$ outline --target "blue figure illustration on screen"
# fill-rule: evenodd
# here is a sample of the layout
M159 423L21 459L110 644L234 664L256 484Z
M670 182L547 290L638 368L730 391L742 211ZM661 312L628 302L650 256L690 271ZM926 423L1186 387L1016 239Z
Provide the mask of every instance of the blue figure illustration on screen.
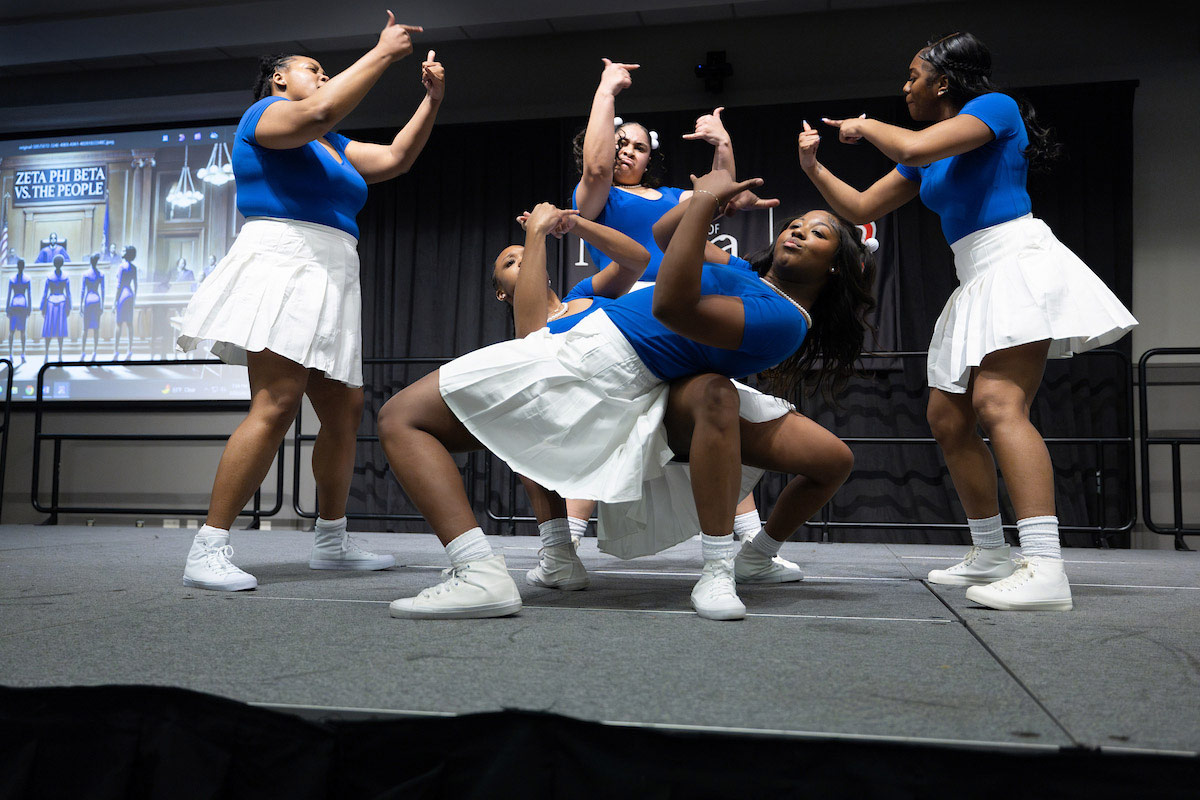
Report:
M6 314L8 318L10 327L9 344L9 360L14 360L13 343L15 333L19 331L22 341L20 359L20 364L24 364L26 360L25 350L26 342L26 324L30 313L31 297L31 280L24 275L25 263L24 259L16 259L17 273L9 279L6 303Z
M46 278L40 309L43 315L42 335L46 342L45 358L49 361L51 339L58 339L58 360L63 361L63 340L68 334L68 315L72 307L69 279L61 272L64 260L60 254L53 258L54 274Z
M133 262L137 254L136 247L127 244L117 275L118 281L114 311L116 316L113 361L117 360L122 326L128 331L128 349L125 355L125 361L132 357L133 345L133 314L138 288L137 269Z
M65 248L59 244L58 234L55 232L51 232L48 238L48 244L40 250L34 263L52 263L55 256L61 256L65 262L71 260Z
M83 275L81 290L81 314L84 320L81 350L81 358L87 360L86 345L89 331L92 331L93 347L90 360L94 361L97 355L100 321L104 305L105 277L97 267L102 254L98 252L90 256L91 268Z

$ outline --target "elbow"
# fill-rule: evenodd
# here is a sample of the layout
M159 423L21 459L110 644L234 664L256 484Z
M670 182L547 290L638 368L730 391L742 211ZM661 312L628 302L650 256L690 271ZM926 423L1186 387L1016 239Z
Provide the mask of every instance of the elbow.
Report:
M660 300L656 291L652 303L652 313L655 319L661 323L670 330L677 331L680 314L680 309L667 302Z
M927 154L921 152L919 148L911 145L907 145L902 148L898 154L898 163L911 167L919 167L930 162Z

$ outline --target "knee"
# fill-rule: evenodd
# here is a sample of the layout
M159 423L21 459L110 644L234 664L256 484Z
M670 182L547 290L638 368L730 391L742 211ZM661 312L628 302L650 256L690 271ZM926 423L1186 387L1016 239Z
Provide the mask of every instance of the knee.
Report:
M981 427L990 434L998 426L1008 421L1027 417L1027 412L1022 402L1003 392L982 389L974 392L972 398L972 406Z
M737 390L729 379L721 376L706 376L700 389L695 410L696 421L724 429L738 425L739 409L740 402Z
M413 405L406 396L405 392L401 391L384 403L378 414L376 422L377 432L383 444L394 444L402 440L410 433L419 428L414 411Z
M854 462L854 456L852 450L843 442L839 440L836 446L832 448L828 461L830 478L831 482L836 486L842 485L848 478L853 470Z
M927 408L926 418L933 436L943 446L947 443L958 441L975 434L975 421L964 416L956 409L946 404L931 402Z
M287 428L291 426L299 410L303 395L299 392L294 393L286 392L264 392L257 396L252 406L251 413L261 422L274 430L286 432Z

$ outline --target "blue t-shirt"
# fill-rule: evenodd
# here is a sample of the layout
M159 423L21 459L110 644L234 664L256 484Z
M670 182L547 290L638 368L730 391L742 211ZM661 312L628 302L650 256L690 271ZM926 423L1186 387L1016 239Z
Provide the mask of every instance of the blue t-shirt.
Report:
M723 295L741 297L744 306L745 326L742 343L735 351L702 344L668 330L652 313L653 287L646 287L613 300L595 297L592 306L582 312L549 323L550 333L559 333L568 330L593 311L601 308L628 340L644 363L656 376L665 381L684 376L711 372L735 378L755 374L782 362L799 348L808 331L807 322L798 309L761 280L743 260L734 258L729 266L705 263L702 268L701 295ZM573 289L567 298L583 297L592 287L588 278Z
M1017 102L1003 93L988 93L969 100L958 113L972 115L984 122L996 136L993 140L973 150L919 167L897 165L896 170L906 178L920 183L920 197L927 207L939 214L947 241L952 243L973 232L1023 216L1031 211L1031 202L1026 187L1028 164L1023 152L1028 146L1028 136Z
M646 248L650 255L649 263L640 280L647 281L655 280L663 254L654 241L652 226L666 213L677 205L684 190L670 187L659 187L660 199L650 200L612 185L605 205L594 221L619 231L633 239ZM611 259L589 243L584 243L593 265L599 270L611 263ZM577 198L578 185L572 195L573 207L578 207Z
M271 149L260 146L255 139L255 130L263 112L272 102L290 102L286 98L275 96L260 99L246 111L239 122L231 155L237 190L237 208L244 217L272 217L317 223L342 230L358 238L356 216L366 202L368 184L346 158L345 147L351 140L337 133L327 133L324 138L340 156L341 164L317 140L293 149Z

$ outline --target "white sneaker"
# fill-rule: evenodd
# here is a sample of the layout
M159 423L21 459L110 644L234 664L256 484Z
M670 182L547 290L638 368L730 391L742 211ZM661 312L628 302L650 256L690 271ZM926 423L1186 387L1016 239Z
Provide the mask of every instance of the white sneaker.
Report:
M972 586L966 590L966 599L999 610L1021 610L1068 611L1073 609L1073 600L1063 561L1059 559L1044 557L1017 558L1016 570L1009 576L986 586Z
M746 608L737 595L734 577L734 566L733 559L716 559L705 561L701 577L691 592L691 604L701 618L717 620L732 620L743 619L746 615Z
M310 569L323 570L380 570L389 568L395 565L394 556L376 554L362 549L352 537L342 528L326 531L316 528L314 534L314 540L309 563Z
M590 582L585 568L577 554L574 546L566 545L543 547L539 552L539 565L526 573L527 582L532 585L569 591L581 590L587 588Z
M203 535L198 534L194 537L192 546L187 558L183 580L184 586L221 591L237 591L254 589L258 586L256 578L232 564L229 559L234 551L228 543L228 534L220 535L211 534Z
M964 586L989 584L1007 577L1013 573L1014 566L1010 556L1010 546L1006 544L998 548L981 548L973 545L962 561L946 569L930 571L927 578L928 582L943 585L955 585Z
M499 617L514 614L521 610L522 604L517 586L508 573L503 556L494 555L442 571L443 582L422 591L415 597L398 599L390 603L390 615L397 618L418 619L451 619Z
M758 584L803 581L803 574L797 564L778 556L769 559L753 547L746 538L734 562L735 582L743 584Z

